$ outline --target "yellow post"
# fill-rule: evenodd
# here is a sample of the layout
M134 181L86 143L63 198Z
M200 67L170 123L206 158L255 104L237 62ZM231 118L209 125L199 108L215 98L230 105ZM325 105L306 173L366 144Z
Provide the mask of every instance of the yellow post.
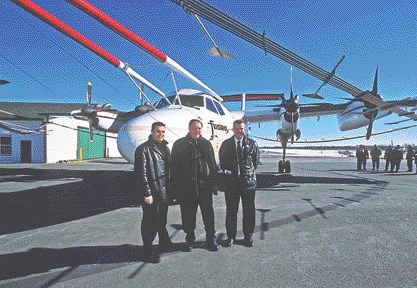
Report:
M79 152L79 160L82 160L83 158L82 151L82 147L80 147Z

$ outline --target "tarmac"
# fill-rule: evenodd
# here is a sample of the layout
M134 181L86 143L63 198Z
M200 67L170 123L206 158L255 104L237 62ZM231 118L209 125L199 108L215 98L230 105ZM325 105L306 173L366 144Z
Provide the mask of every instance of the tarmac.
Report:
M294 157L290 159L292 164L292 174L276 174L278 156L262 156L262 164L257 171L258 187L256 198L257 215L253 248L248 248L238 243L229 247L219 247L218 253L205 250L205 234L200 212L197 216L197 245L191 252L182 252L185 234L181 229L179 205L170 206L168 213L168 231L173 242L177 243L173 249L162 254L161 262L157 264L143 263L143 256L140 224L142 213L132 177L132 166L121 159L93 160L58 164L0 164L0 287L379 287L416 287L417 231L416 189L417 175L406 172L404 160L399 173L376 172L369 170L357 172L355 158ZM214 197L215 218L218 242L222 245L225 238L225 211L224 192ZM238 222L238 238L242 237L240 211Z

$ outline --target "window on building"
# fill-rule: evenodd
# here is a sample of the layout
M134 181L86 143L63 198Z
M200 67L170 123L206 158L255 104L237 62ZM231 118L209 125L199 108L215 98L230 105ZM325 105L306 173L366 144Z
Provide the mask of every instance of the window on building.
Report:
M0 139L0 155L11 155L12 153L11 141L11 137L9 136L1 136Z

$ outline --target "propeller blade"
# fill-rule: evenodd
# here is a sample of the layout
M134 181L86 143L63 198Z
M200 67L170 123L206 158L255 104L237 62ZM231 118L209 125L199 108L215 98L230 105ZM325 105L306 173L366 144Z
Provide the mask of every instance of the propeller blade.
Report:
M215 46L210 49L209 48L208 55L211 56L216 57L220 57L230 59L236 59L236 57L230 53L227 52L222 50L216 46Z
M323 99L325 98L317 94L302 94L303 97L305 97L313 99Z
M87 105L89 106L91 105L92 91L92 84L90 80L87 84Z
M373 114L371 114L371 117L370 122L367 128L366 139L367 140L369 140L372 134L372 131L374 119Z
M93 135L94 137L93 130L93 119L91 118L88 119L89 129L90 143L93 142Z
M405 122L414 120L412 119L404 119L406 120L402 120L394 122L389 122L383 123L386 125L394 125Z

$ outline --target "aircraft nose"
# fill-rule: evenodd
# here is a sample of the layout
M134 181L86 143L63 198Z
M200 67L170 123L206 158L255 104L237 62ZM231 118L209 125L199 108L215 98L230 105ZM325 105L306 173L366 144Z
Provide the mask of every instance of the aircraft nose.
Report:
M134 163L135 153L136 148L141 144L147 141L151 132L152 119L148 119L147 115L143 115L128 122L122 126L118 134L117 141L118 148L121 155L131 163Z

